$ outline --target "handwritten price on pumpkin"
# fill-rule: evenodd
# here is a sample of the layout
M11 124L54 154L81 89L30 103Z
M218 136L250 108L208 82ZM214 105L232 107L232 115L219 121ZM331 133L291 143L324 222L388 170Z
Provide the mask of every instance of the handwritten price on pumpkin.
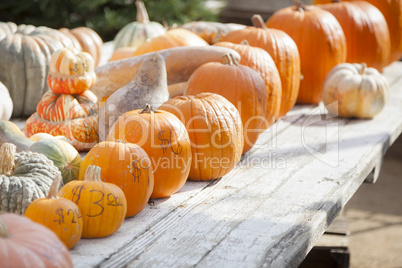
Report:
M165 137L165 131L159 131L158 136L158 138L161 142L161 147L164 154L169 146L170 147L173 153L177 155L179 155L182 151L182 145L179 143L178 142L176 148L173 147L172 140L172 130L170 130L169 133L169 138Z
M105 193L100 190L94 189L89 191L89 193L92 193L97 192L100 194L100 198L99 198L91 203L92 204L98 207L99 207L100 211L99 213L93 214L85 214L89 217L95 217L99 216L103 214L105 208L103 202L104 198L106 198L106 205L108 206L112 206L116 207L121 206L123 205L119 197L112 194L113 193L108 193L105 197ZM80 186L77 186L72 189L73 196L72 201L76 203L77 204L81 197L82 191L85 190L84 184Z
M71 223L77 223L77 220L82 217L79 209L72 210L74 209L68 209L67 212L63 209L61 208L57 208L57 209L55 212L55 213L58 217L59 218L53 221L56 222L59 224L64 224L65 222L65 213L67 218L68 217L71 215Z

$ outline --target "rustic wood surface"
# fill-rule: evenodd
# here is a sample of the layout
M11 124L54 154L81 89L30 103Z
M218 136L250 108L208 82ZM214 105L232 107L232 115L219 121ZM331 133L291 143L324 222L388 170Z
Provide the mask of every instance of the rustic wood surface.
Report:
M374 183L381 166L382 156L402 131L402 62L395 62L383 71L391 85L389 100L384 110L372 120L342 119L328 115L324 106L297 106L283 118L261 135L257 145L245 155L235 169L223 178L209 182L187 182L181 190L169 198L156 200L136 216L126 219L120 229L113 235L100 239L82 239L71 252L75 267L213 267L297 267L346 203L370 174Z

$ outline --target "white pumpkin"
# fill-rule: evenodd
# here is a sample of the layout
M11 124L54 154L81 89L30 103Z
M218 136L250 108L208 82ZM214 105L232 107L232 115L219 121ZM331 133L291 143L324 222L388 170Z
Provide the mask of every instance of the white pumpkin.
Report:
M9 93L8 90L4 84L0 81L0 120L8 120L11 118L13 109L13 103Z
M369 119L381 112L385 105L388 97L389 85L385 77L379 73L375 68L367 68L366 63L358 64L342 63L334 67L328 74L323 86L323 101L329 113L341 117L347 117L364 118Z

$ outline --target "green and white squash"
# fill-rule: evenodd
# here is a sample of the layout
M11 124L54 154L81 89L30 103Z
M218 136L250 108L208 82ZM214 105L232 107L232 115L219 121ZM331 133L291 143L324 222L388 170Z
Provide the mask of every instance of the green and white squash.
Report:
M78 180L79 176L79 172L82 161L81 157L77 150L70 144L64 141L55 139L49 139L45 140L41 140L33 143L27 150L34 152L39 152L44 155L54 163L61 173L63 179L63 183L65 184L73 180Z
M11 118L13 109L13 103L9 94L8 90L0 80L0 120L8 120Z
M137 47L143 44L148 40L163 34L167 31L161 24L157 22L153 22L149 21L149 17L144 4L142 1L136 1L137 12L137 16L136 21L130 23L123 27L117 34L114 39L114 48L115 50L122 47Z
M9 143L15 144L17 152L30 151L40 153L44 155L53 162L62 174L63 183L66 183L72 180L77 180L79 177L79 171L82 161L82 159L78 151L69 143L56 138L34 141L26 137L18 127L12 121L0 121L0 144Z
M26 209L32 201L38 198L43 198L47 195L54 178L60 176L60 172L53 162L43 155L38 153L30 152L24 152L16 153L16 146L9 143L4 143L0 149L0 213L7 212L17 213L23 215Z

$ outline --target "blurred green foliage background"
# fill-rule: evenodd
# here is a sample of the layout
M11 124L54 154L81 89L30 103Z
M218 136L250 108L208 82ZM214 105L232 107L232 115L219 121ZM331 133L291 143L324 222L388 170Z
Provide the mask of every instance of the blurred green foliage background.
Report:
M0 21L6 22L11 21L18 24L31 24L37 26L46 26L57 29L64 27L71 29L76 27L83 26L89 27L96 31L102 38L104 42L112 40L119 30L128 23L136 20L136 9L134 0L0 0ZM209 9L205 7L205 1L199 0L143 0L148 12L151 21L164 22L170 25L177 24L179 25L191 21L200 20L217 21L217 15Z

